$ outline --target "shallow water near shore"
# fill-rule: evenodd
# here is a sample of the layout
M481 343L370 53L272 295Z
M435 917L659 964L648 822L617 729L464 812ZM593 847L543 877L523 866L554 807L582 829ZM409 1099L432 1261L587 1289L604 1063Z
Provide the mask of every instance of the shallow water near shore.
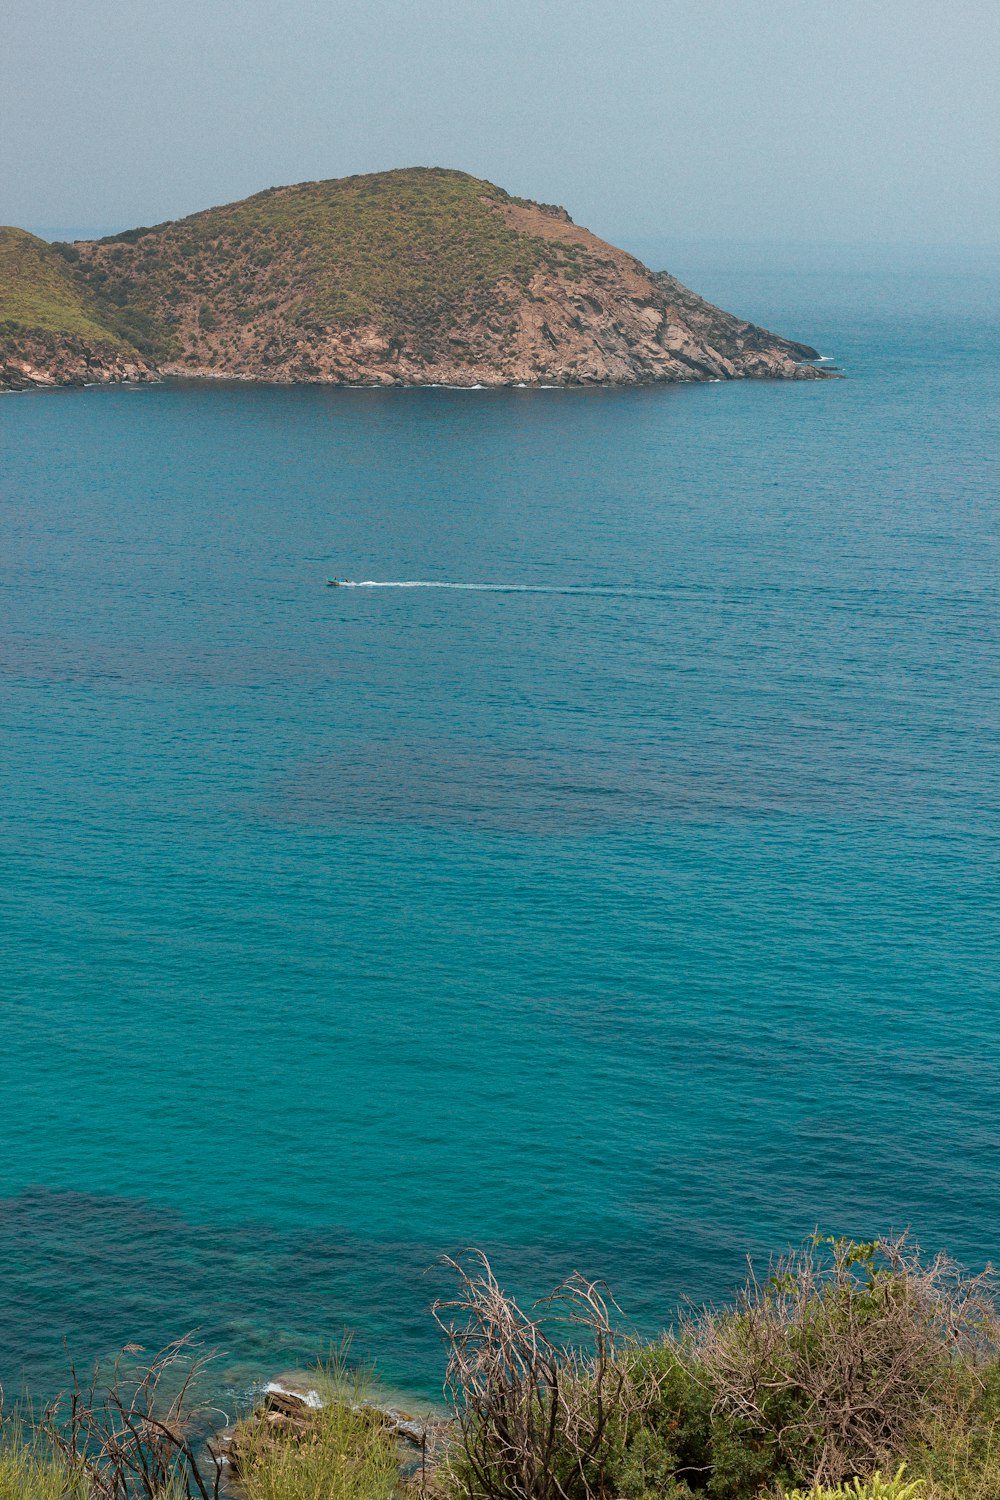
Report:
M64 1378L64 1337L80 1361L197 1329L220 1350L218 1386L234 1391L318 1357L349 1328L389 1381L428 1395L439 1389L443 1356L427 1304L448 1285L434 1261L467 1243L486 1246L508 1285L539 1295L574 1267L607 1278L638 1328L656 1330L679 1299L723 1296L743 1261L820 1228L865 1236L901 1226L977 1266L998 1253L1000 1067L996 971L998 326L995 278L722 275L698 288L835 357L849 380L606 391L350 391L185 385L13 397L2 403L2 1044L0 1051L0 1382L49 1392ZM327 576L382 582L517 585L513 592L451 588L326 589Z

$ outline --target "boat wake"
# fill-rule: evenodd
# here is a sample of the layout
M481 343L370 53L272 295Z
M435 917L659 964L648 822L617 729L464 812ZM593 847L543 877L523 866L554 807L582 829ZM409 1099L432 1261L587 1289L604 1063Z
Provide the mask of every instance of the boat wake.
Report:
M583 586L510 583L487 583L423 580L342 580L328 579L328 586L355 589L428 589L504 593L530 593L568 595L587 595L617 597L636 594L642 591L605 586Z

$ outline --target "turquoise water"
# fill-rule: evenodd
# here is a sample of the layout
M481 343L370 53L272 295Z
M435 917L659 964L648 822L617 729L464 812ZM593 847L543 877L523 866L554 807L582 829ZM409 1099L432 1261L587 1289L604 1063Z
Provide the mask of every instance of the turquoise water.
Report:
M660 1327L677 1298L718 1296L740 1276L742 1259L823 1228L863 1235L902 1226L978 1265L996 1252L1000 1083L996 957L998 319L993 284L971 278L737 277L702 287L837 357L846 382L575 392L370 392L178 386L15 397L3 402L2 680L3 1042L0 1058L0 1380L49 1389L62 1375L64 1336L81 1359L201 1327L234 1380L301 1362L349 1326L389 1379L433 1390L443 1361L427 1308L441 1251L483 1244L510 1285L540 1293L572 1267L607 1277L639 1328ZM531 591L324 588L325 577L530 585Z

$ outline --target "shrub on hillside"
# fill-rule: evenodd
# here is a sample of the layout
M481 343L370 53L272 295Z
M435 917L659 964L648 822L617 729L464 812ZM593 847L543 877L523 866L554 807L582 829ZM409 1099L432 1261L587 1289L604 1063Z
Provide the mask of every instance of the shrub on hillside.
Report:
M459 1435L448 1462L451 1487L460 1494L486 1500L580 1500L609 1493L609 1466L614 1450L612 1433L628 1430L638 1392L627 1363L617 1360L610 1313L615 1304L602 1286L575 1274L535 1307L541 1316L530 1317L500 1287L484 1254L473 1251L461 1260L445 1259L460 1281L458 1296L435 1304L433 1312L450 1345L446 1384L456 1415ZM554 1324L586 1341L587 1353L553 1338Z
M1000 1425L1000 1368L993 1278L966 1276L945 1256L926 1262L905 1238L863 1244L815 1237L759 1278L753 1268L732 1307L687 1315L678 1330L652 1345L616 1345L608 1314L614 1302L577 1276L541 1305L545 1314L562 1311L578 1322L593 1351L580 1353L560 1344L500 1290L484 1257L456 1268L462 1289L442 1324L451 1344L449 1380L460 1428L460 1444L450 1469L453 1488L467 1500L664 1500L700 1494L715 1500L747 1500L813 1486L850 1486L857 1475L884 1489L889 1482L874 1477L913 1459L915 1500L925 1478L936 1494L971 1500L1000 1500L992 1438Z
M986 1439L988 1394L1000 1381L994 1284L991 1276L967 1277L943 1255L927 1263L904 1238L865 1244L815 1237L760 1278L752 1268L733 1307L687 1315L675 1335L633 1352L634 1379L647 1384L643 1429L621 1445L616 1470L619 1492L635 1500L663 1493L665 1480L725 1500L747 1500L763 1491L813 1485L837 1485L895 1467L909 1456L948 1493L1000 1500L1000 1489L969 1488L974 1474L987 1474L991 1450ZM948 1443L957 1450L950 1465L944 1455ZM964 1487L947 1488L960 1471Z
M955 1400L956 1384L989 1364L997 1352L997 1317L993 1276L967 1277L943 1254L926 1263L905 1237L863 1244L815 1236L799 1251L772 1266L761 1281L752 1269L733 1309L688 1319L682 1335L713 1397L714 1412L737 1421L748 1439L772 1449L776 1467L817 1483L833 1484L895 1464L929 1434Z

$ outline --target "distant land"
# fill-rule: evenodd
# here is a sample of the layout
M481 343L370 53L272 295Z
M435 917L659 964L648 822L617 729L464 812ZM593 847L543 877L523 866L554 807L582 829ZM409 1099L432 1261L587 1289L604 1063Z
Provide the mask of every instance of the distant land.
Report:
M746 378L813 379L832 373L806 363L819 357L813 348L776 335L708 304L665 272L656 272L575 224L564 209L528 201L459 171L415 168L265 190L243 201L93 241L51 244L18 228L0 228L0 389L12 390L184 377L357 385L611 385Z

